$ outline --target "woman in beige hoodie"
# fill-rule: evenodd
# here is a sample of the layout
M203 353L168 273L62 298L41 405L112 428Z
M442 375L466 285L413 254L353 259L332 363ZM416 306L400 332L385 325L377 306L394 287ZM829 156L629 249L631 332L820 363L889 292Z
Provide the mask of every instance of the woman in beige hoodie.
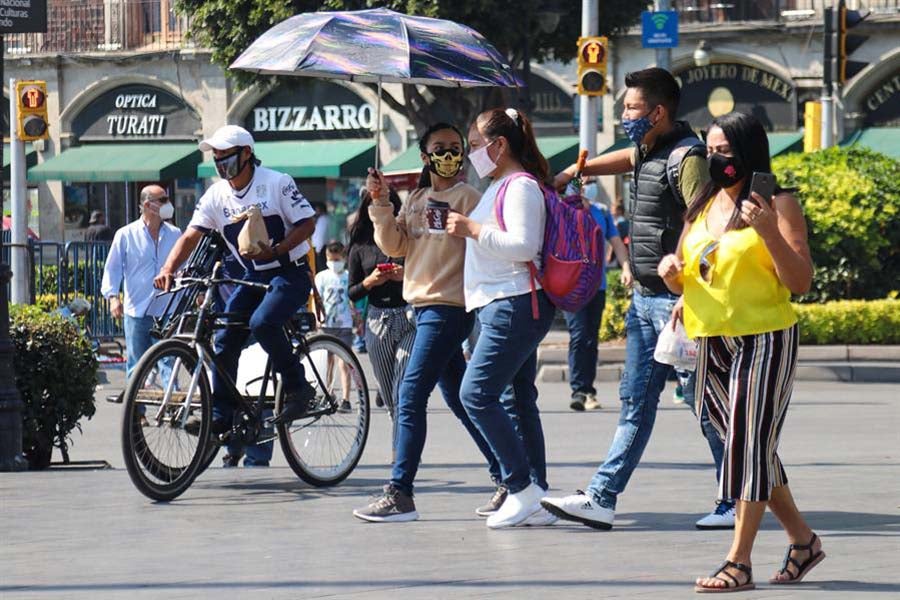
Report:
M482 197L478 190L460 181L458 177L464 156L464 139L458 129L449 124L436 124L429 128L419 142L424 167L419 189L412 193L395 219L388 196L389 189L381 174L371 170L366 185L374 200L368 212L374 224L376 244L390 257L405 257L403 296L414 307L416 316L416 336L405 373L399 387L395 441L395 456L391 478L382 496L367 506L354 511L354 515L363 520L381 522L410 521L418 518L413 498L413 485L426 439L426 411L428 399L435 386L439 386L449 408L459 418L489 463L489 470L495 483L500 481L499 467L486 441L467 415L460 402L459 389L466 365L460 346L473 327L473 314L466 312L463 288L465 241L447 234L445 228L449 211L468 214ZM476 512L485 516L500 506L502 492Z

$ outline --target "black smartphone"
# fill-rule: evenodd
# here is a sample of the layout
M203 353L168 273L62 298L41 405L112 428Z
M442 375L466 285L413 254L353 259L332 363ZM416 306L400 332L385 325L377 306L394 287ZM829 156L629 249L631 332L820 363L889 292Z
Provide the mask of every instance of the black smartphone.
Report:
M771 199L775 190L775 179L773 173L759 172L754 172L752 176L750 188L750 193L755 192L765 199L766 203L771 205ZM755 203L755 201L752 195L748 198Z

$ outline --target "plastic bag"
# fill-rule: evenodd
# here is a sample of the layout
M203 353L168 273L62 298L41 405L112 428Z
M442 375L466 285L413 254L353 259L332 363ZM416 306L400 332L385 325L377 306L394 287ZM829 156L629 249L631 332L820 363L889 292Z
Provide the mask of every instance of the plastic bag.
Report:
M260 242L269 245L271 244L260 209L256 206L252 206L244 213L240 216L233 219L235 223L246 220L238 236L238 248L241 255L252 256L261 252Z
M654 354L654 360L663 364L671 365L678 369L692 371L696 369L697 345L695 341L688 338L681 321L677 321L673 329L671 319L659 334Z

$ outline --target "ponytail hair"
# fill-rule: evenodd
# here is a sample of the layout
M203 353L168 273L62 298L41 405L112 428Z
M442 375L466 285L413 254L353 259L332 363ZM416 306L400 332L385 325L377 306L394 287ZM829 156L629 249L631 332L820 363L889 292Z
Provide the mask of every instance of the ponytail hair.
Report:
M513 157L523 166L526 171L544 184L552 185L549 164L538 148L531 123L522 111L511 108L504 109L497 108L482 112L476 120L480 129L488 138L493 139L502 136L507 140Z
M449 129L456 133L460 138L463 148L465 147L465 138L459 129L455 126L449 123L443 122L437 122L428 127L424 133L419 137L418 144L421 153L427 154L427 146L431 135L436 132ZM431 186L431 171L427 164L423 166L417 185L417 189L427 188Z

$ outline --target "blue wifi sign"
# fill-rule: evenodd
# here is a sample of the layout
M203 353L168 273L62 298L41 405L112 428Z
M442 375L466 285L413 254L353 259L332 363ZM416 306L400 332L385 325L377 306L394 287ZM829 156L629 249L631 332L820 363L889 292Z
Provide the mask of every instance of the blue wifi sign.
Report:
M642 44L644 48L673 48L678 46L678 13L675 11L644 11L642 14Z

